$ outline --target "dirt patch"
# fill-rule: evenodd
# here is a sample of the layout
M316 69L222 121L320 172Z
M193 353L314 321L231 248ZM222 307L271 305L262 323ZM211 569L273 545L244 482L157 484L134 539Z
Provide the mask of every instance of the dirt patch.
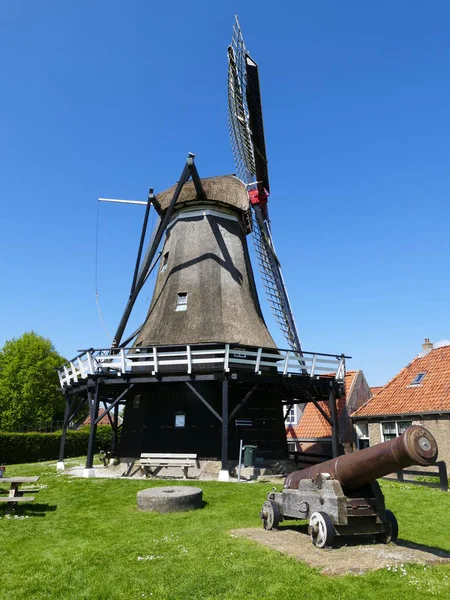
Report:
M330 549L319 549L313 546L308 535L293 529L281 529L277 531L268 531L261 528L247 528L229 531L232 536L245 537L278 551L303 561L312 567L320 570L323 574L336 576L349 573L362 574L368 571L409 563L432 564L437 563L450 562L450 553L437 548L416 544L401 539L387 545L381 544L357 544L353 543Z

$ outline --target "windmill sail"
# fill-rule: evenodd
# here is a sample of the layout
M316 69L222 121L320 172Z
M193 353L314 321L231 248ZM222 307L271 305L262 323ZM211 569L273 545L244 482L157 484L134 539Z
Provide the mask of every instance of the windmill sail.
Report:
M253 240L264 288L274 316L291 349L301 354L301 346L292 311L282 275L280 264L275 251L271 234L267 200L270 191L265 143L258 69L257 63L251 58L246 48L237 17L236 17L231 44L228 48L228 118L230 135L237 176L247 185L252 213Z
M229 128L233 155L236 167L238 177L245 182L251 178L256 169L248 118L248 109L245 94L245 80L242 79L245 66L236 62L238 55L232 45L228 49L229 72L228 70L228 106Z

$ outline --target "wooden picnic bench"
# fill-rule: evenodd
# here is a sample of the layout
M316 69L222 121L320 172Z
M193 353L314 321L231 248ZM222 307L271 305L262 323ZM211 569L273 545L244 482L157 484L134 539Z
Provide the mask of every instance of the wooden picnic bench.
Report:
M34 496L26 496L23 494L32 493L39 493L39 488L27 489L20 489L20 486L24 483L34 483L39 480L39 476L34 476L32 477L7 477L0 478L0 486L5 483L10 485L9 490L0 488L0 503L8 503L7 512L8 512L19 503L31 502L34 500Z
M140 464L146 474L151 474L155 475L158 471L151 473L150 469L153 467L159 470L165 467L181 467L183 472L183 478L187 480L189 467L195 467L197 464L197 454L191 454L155 453L142 453L140 456Z

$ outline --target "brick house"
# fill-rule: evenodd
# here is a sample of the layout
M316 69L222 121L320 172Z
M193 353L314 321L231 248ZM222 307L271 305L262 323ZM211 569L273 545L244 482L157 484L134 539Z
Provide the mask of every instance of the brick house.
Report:
M295 405L286 418L286 429L289 448L299 452L307 452L315 454L332 455L331 426L312 403ZM344 383L345 395L337 400L339 439L345 452L349 452L355 449L357 441L350 416L353 412L371 397L370 389L362 370L356 370L346 372ZM329 416L329 408L327 402L321 402L320 405Z
M439 450L439 459L450 465L450 342L443 342L433 345L427 338L423 346L423 351L404 368L376 394L351 415L357 434L358 440L363 446L368 444L372 445L389 440L399 435L411 424L422 424L435 436Z

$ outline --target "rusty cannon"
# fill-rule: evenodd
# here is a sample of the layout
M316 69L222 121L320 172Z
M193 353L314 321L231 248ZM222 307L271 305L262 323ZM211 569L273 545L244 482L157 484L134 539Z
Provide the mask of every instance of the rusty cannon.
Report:
M411 426L400 436L391 440L353 453L347 454L308 468L290 473L287 477L282 492L271 491L263 505L260 515L265 529L277 529L279 522L286 519L309 520L308 530L313 544L318 547L332 546L340 536L374 535L379 543L387 543L398 538L398 525L394 514L385 508L384 496L376 479L414 465L430 466L436 461L438 449L435 439L429 431L421 426Z

